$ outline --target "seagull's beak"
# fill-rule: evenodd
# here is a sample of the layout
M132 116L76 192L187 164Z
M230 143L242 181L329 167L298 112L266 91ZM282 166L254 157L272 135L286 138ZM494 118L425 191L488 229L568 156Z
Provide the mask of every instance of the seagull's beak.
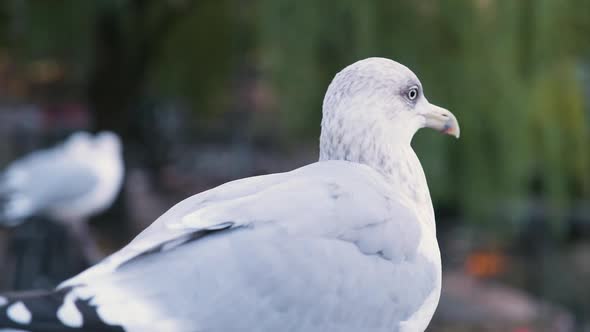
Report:
M438 106L432 104L428 104L427 108L423 114L425 121L425 127L431 128L446 134L459 138L460 134L460 128L457 120L455 116L449 111L445 109Z

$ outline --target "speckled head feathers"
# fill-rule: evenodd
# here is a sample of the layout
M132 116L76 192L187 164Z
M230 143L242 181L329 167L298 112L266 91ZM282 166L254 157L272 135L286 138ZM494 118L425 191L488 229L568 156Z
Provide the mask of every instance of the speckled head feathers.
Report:
M446 110L429 103L424 95L421 83L415 74L405 66L389 59L381 58L368 58L357 62L345 68L336 75L327 90L323 105L322 131L320 139L320 159L325 160L331 159L346 160L370 164L371 152L384 153L396 145L408 147L415 132L422 127L429 127L458 137L458 125L454 116Z

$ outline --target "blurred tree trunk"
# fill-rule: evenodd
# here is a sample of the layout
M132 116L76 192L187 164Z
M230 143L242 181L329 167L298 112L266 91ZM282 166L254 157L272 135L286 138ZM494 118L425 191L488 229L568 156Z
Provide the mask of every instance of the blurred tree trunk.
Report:
M161 166L161 159L149 150L151 136L158 134L156 130L150 130L152 124L139 123L144 120L136 111L140 104L149 70L157 59L158 55L172 28L187 13L194 2L189 1L178 4L170 1L148 0L131 0L124 6L103 6L96 16L94 27L94 53L88 87L88 100L94 114L94 129L98 131L105 130L113 131L121 135L125 148L125 164L127 169L140 159L142 164L147 164L152 172L152 180ZM105 234L101 238L109 237L109 247L116 248L126 243L131 229L137 229L128 225L129 217L125 196L125 189L123 189L110 210L94 219L100 223L100 227L93 227L100 234ZM117 239L112 238L113 234L119 234Z
M129 47L124 38L118 11L109 8L99 13L96 20L94 65L88 88L88 97L95 113L96 129L101 130L107 129L115 131L121 134L125 133L124 127L126 126L125 119L133 101L138 99L141 81L137 76L138 70L142 70L139 64L129 63ZM136 68L127 67L131 64Z
M90 104L94 108L96 129L101 130L108 129L123 135L125 141L132 118L130 113L139 103L149 69L155 60L172 27L190 10L195 1L189 1L182 5L174 5L167 1L141 0L135 0L129 2L123 9L112 6L105 6L97 15L95 23L95 30L94 63L88 88L88 96ZM156 10L159 14L154 23L150 23Z

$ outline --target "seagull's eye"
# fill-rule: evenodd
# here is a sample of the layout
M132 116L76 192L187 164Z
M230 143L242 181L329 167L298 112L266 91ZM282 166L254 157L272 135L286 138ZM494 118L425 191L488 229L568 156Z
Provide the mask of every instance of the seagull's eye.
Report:
M410 101L414 101L418 96L418 89L417 87L413 87L409 89L407 93L407 97Z

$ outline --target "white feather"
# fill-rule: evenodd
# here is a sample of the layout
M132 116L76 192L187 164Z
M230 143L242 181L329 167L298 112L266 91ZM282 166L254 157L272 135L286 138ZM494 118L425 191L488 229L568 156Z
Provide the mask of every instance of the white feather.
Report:
M28 324L32 321L32 315L23 302L16 302L8 307L6 310L6 315L13 321L17 323L25 325Z

